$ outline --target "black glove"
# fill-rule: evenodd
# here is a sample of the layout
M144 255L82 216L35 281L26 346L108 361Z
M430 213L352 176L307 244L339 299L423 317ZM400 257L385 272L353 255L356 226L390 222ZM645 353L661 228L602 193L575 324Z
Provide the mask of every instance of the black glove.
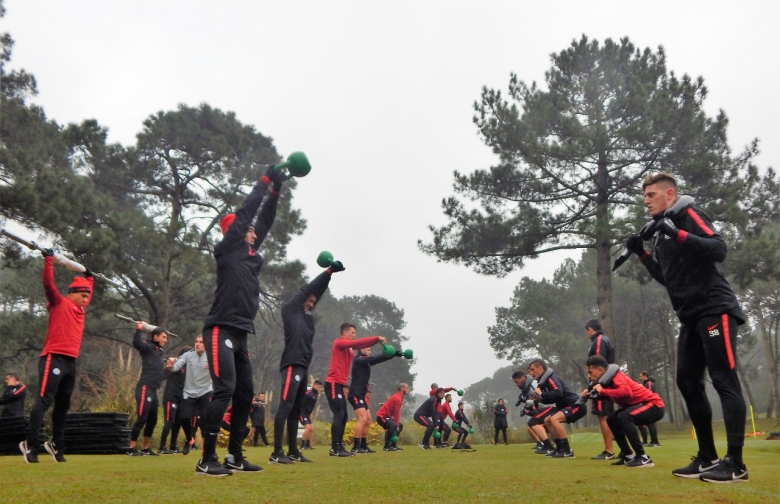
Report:
M93 274L89 268L85 268L84 276L87 278L92 277L93 275Z
M47 249L43 249L40 251L43 256L45 257L49 257L54 255L54 251L50 248L45 248Z
M515 405L515 407L521 406L519 405L523 403L523 400L522 399L518 399L518 400Z
M659 231L671 237L676 238L680 230L679 230L669 218L664 218L658 223L657 228Z
M402 350L398 350L395 352L395 356L398 357L402 357L404 354Z
M345 268L342 263L341 261L333 261L330 266L329 268L332 273L340 272L345 270Z
M626 240L625 245L627 250L638 255L645 254L644 243L642 239L639 235L632 235Z
M271 165L268 170L266 174L273 184L273 190L280 191L283 183L285 179L285 175L283 170L274 170L275 165Z

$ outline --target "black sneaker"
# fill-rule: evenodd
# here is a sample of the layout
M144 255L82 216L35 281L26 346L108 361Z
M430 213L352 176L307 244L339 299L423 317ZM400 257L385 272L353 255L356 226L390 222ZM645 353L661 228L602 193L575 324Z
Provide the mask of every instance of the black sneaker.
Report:
M392 451L396 451L396 449L394 447L390 446L385 446L383 449L383 451L391 452Z
M133 449L129 449L126 453L126 455L131 456L137 457L140 456L144 456L144 453L140 451L137 450L137 448L131 448Z
M548 449L543 445L539 447L534 449L534 451L536 454L545 455L547 454Z
M611 465L616 466L623 466L627 464L628 460L622 453L617 454L617 459L616 461L611 463Z
M58 450L54 442L52 441L46 441L44 445L45 450L50 454L55 462L66 462L64 455L62 450Z
M554 453L554 454L550 456L553 458L575 458L574 454L572 450L559 450Z
M169 451L173 454L181 453L176 446L172 446Z
M532 450L537 451L543 448L545 448L544 447L543 443L537 442L532 448Z
M195 445L193 445L189 443L185 443L182 452L183 455L186 455L190 452L191 448Z
M315 448L308 445L305 446L301 448L304 450L312 450Z
M559 450L555 449L546 449L545 451L540 454L550 457L554 456L554 454Z
M462 449L462 445L461 443L457 443L451 448L456 450L458 449Z
M626 467L637 468L637 467L641 468L645 468L654 467L654 464L651 458L645 454L640 456L636 456L631 460L626 463Z
M38 456L37 451L29 450L27 447L27 441L23 441L19 443L19 447L22 453L24 461L27 463L38 463Z
M424 450L429 450L431 449L430 445L426 444L425 444L422 442L421 442L417 445L419 446Z
M655 443L650 443L645 446L649 447L659 447L661 446L659 442L658 444L657 442Z
M258 465L252 464L245 459L237 462L232 454L227 454L223 463L223 467L232 472L262 472L263 468Z
M691 457L692 462L688 466L671 471L674 476L686 478L697 478L704 473L711 471L719 465L720 461L721 460L707 461L697 456Z
M610 453L606 451L602 451L600 454L595 456L591 457L591 459L596 460L611 460L616 458L616 456L614 453Z
M197 475L202 475L216 477L232 476L232 471L226 468L221 464L219 462L218 458L215 453L208 462L204 462L202 459L197 462L195 473Z
M367 450L369 449L360 447L356 450L351 453L363 454L366 454L370 452Z
M395 451L403 451L403 448L399 447L395 444L392 444L391 446L394 450Z
M288 464L293 464L293 461L288 458L282 450L278 450L273 452L269 458L269 462L273 464L279 464L283 465Z
M441 444L441 448L446 448L450 447L450 444L446 442L445 442Z
M147 456L159 456L159 454L154 452L149 448L148 449L142 450L141 451L142 455Z
M364 453L376 453L376 451L367 446L365 449L367 451Z
M291 460L295 462L308 463L313 463L313 461L309 459L304 456L299 452L288 452L287 457Z
M721 461L715 468L700 475L699 478L702 481L714 483L723 483L748 482L748 471L744 466L740 467L735 464L731 456L727 455Z
M462 449L466 449L469 450L473 448L468 444L466 443L462 443Z
M160 448L157 453L161 455L174 454L175 452L169 449L164 448Z

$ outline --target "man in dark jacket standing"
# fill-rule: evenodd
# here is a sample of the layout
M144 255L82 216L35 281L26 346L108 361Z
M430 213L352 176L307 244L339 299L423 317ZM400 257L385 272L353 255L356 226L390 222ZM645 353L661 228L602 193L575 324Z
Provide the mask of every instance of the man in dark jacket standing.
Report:
M283 175L271 166L255 186L236 213L224 216L219 223L224 237L215 247L214 254L217 264L217 284L214 301L202 331L214 391L203 418L205 434L203 456L196 466L196 474L215 476L227 476L236 471L259 472L262 468L245 460L241 448L254 392L251 363L247 343L248 334L254 334L254 319L258 311L260 294L259 275L263 260L258 251L274 221ZM233 409L228 451L224 464L220 466L216 451L216 441L223 415L231 403ZM256 222L251 223L262 203L262 208ZM266 196L269 186L273 182L274 189Z
M267 439L265 424L265 416L266 412L265 395L264 393L258 393L256 400L252 404L250 415L251 424L254 430L253 437L253 446L258 446L258 439L261 438L265 447L270 446Z
M616 458L613 447L613 437L607 422L607 417L614 412L614 406L611 400L604 397L593 399L591 411L598 419L604 443L604 451L600 454L591 458L598 460L610 460ZM604 333L599 320L592 318L585 323L585 333L590 338L591 343L588 353L588 357L596 355L601 355L610 364L615 363L615 351L609 339Z
M139 351L142 361L142 371L135 390L135 397L137 405L137 418L131 432L129 456L158 455L150 449L151 437L157 422L158 404L157 392L165 376L165 362L163 358L163 348L167 341L167 333L162 327L155 327L152 331L148 340L144 340L143 322L137 322L136 329L133 339L133 346ZM143 445L141 451L137 450L136 443L143 428Z
M505 445L508 445L507 438L507 430L508 426L507 419L507 409L502 398L499 398L497 404L493 407L494 421L494 439L493 444L498 446L499 432L503 433L503 441Z
M6 388L0 398L0 405L3 405L2 418L17 416L23 416L24 401L26 396L27 390L25 385L20 382L16 373L8 373L5 377Z
M699 479L709 482L746 482L749 474L742 460L746 413L746 409L736 368L737 350L737 327L745 322L745 317L720 265L727 256L727 245L716 231L708 215L692 205L668 217L664 213L675 204L679 198L676 180L666 172L646 176L643 184L644 204L655 221L654 247L652 253L645 251L642 238L636 234L627 239L626 248L637 255L653 278L665 286L681 325L677 355L677 384L684 398L697 435L699 450L690 465L673 471L674 476ZM704 379L706 370L721 401L727 437L727 454L722 461L718 458L712 430L712 411L705 392Z
M285 338L285 346L280 360L281 390L280 400L274 420L274 450L269 459L270 464L290 464L294 462L312 462L300 453L297 444L298 424L306 393L306 384L308 380L308 371L313 355L313 339L315 334L314 317L312 311L328 287L332 273L344 271L342 262L336 261L331 266L306 285L291 299L282 305L282 316ZM284 455L283 446L285 424L287 428L288 454Z

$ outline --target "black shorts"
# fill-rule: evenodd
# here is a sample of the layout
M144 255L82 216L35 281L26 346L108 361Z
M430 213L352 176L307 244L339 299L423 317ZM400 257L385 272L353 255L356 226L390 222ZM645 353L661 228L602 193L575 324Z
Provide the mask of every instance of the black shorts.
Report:
M179 412L183 420L192 420L192 419L203 415L211 397L211 392L209 392L197 398L191 397L184 399Z
M304 415L303 414L299 416L299 420L300 424L304 425L311 425L312 423L310 416L308 414Z
M587 409L586 405L582 404L577 404L565 407L561 410L557 410L554 412L562 412L565 418L566 423L573 423L584 417L587 413Z
M554 406L550 406L538 410L535 415L530 417L527 423L528 426L531 427L538 425L543 425L545 418L553 414L556 410Z
M598 416L608 416L614 412L614 404L611 400L607 399L598 398L596 399L592 399L591 413Z
M348 402L353 406L353 410L364 409L368 409L368 406L365 401L365 397L363 396L354 395L349 397Z

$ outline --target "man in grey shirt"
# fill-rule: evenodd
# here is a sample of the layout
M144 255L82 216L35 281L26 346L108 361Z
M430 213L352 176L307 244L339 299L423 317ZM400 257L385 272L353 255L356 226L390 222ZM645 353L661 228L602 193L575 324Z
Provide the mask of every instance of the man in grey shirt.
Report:
M194 433L200 424L201 430L203 426L200 417L212 395L212 383L202 335L196 337L194 350L184 353L172 365L172 371L176 372L183 368L186 368L183 396L183 402L181 407L182 427L186 437L186 441L182 451L184 455L188 454L194 443Z

